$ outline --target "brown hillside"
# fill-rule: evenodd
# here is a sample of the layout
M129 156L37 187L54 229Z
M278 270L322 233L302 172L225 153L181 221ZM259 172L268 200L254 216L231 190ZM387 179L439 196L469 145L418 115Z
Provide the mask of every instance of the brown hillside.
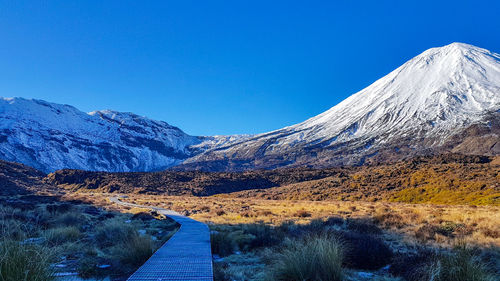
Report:
M116 173L100 172L93 172L77 170L62 170L49 174L45 181L65 189L75 191L119 192L124 193L139 193L173 195L187 195L204 196L260 188L267 188L323 178L343 173L344 168L323 170L301 169L268 170L264 171L232 172L202 172L198 171L180 172L169 171L153 172Z
M416 203L457 204L500 205L500 157L493 158L483 157L472 157L458 158L455 154L437 157L421 157L408 161L404 161L389 165L368 166L362 169L354 169L351 173L340 174L320 179L267 189L259 189L239 192L230 196L254 198L305 200L363 200L376 201L380 200L397 202Z
M50 187L42 181L46 175L44 173L25 165L17 163L0 160L0 196L9 196L17 194L26 194L29 190L40 189L45 189Z
M317 170L309 169L284 169L257 171L250 171L238 173L212 172L180 172L168 171L149 173L113 173L72 170L61 170L47 176L46 182L68 190L77 191L86 191L178 195L209 196L219 194L234 193L228 196L245 197L249 198L256 197L270 199L337 200L382 200L415 203L429 202L443 204L500 204L500 167L498 157L474 156L467 156L456 154L446 154L432 157L419 157L391 164L380 164L367 166Z

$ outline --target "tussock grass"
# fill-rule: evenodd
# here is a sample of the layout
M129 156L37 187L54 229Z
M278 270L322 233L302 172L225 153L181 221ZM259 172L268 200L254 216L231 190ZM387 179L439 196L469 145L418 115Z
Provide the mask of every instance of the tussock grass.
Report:
M284 249L275 257L276 261L272 266L269 275L269 280L276 280L299 281L307 280L330 281L338 281L343 280L343 271L342 267L344 250L341 242L334 238L324 236L298 240L286 240Z
M118 241L128 241L136 235L137 235L136 229L132 225L124 223L124 221L119 219L113 219L106 221L101 225L96 228L96 234L95 238L97 243L103 247L108 247L114 245Z
M401 255L394 259L394 262L391 268L391 273L400 276L409 281L488 281L499 280L495 278L494 265L487 262L481 257L481 252L479 249L471 248L463 242L459 242L456 247L448 251L438 251L437 249L425 248L419 248L415 254L406 256Z
M131 269L137 267L143 264L153 253L154 249L154 245L152 240L150 236L145 235L145 236L134 235L127 238L111 248L109 258L114 261L119 261L122 265L122 270L127 273Z
M492 272L489 265L482 261L477 252L472 249L467 248L466 244L461 244L451 253L440 255L431 265L424 267L426 280L431 281L493 281L498 280L498 276L495 277Z
M53 252L49 248L37 245L27 245L11 240L2 239L0 242L0 281L44 281L53 280L53 273L50 266L50 261L53 256Z
M277 226L292 219L297 224L304 224L316 219L335 218L326 224L342 228L344 223L354 231L370 232L375 234L380 231L376 227L403 235L420 243L432 243L438 246L451 247L454 239L458 237L466 239L469 244L500 247L500 216L490 215L500 212L500 208L492 206L451 206L417 205L398 203L376 202L324 201L289 201L237 198L229 198L221 196L205 197L179 197L155 195L130 195L130 200L134 200L141 204L146 202L165 207L165 202L169 203L167 207L180 211L190 210L192 218L202 221L220 225L233 224L258 224L263 223ZM312 217L298 217L294 216L301 210L307 210ZM214 211L224 205L225 216L217 216ZM353 224L353 220L366 221L367 225ZM206 209L210 205L210 212L201 212L200 208ZM435 230L443 237L436 239ZM447 236L441 234L451 231L451 235ZM267 215L263 210L268 210L272 213Z
M52 224L55 226L77 226L86 223L87 219L84 215L77 211L68 211L70 212L63 213L59 215L54 217Z
M81 232L80 231L77 227L73 226L68 226L64 227L59 227L50 229L46 231L45 231L44 235L47 241L48 242L52 245L59 245L68 242L74 242L78 240L81 236Z
M285 236L284 233L284 228L279 228L260 223L255 224L246 224L233 226L231 225L222 225L216 226L212 232L211 237L212 252L223 257L230 255L236 250L245 251L254 250L258 248L274 246L280 244L283 240Z
M456 250L450 250L457 239L462 239L470 245L480 249L482 259L492 262L491 268L497 275L500 271L500 256L496 254L500 246L500 217L494 215L500 213L500 208L492 206L415 205L402 203L385 202L339 201L299 201L267 200L256 198L236 198L223 195L208 197L178 197L157 195L131 194L128 200L141 204L155 204L182 212L188 210L192 218L210 223L213 232L212 243L217 244L214 248L227 247L224 260L238 255L233 253L238 250L242 251L241 256L250 253L259 257L263 263L272 263L272 259L268 260L263 251L279 252L284 247L282 243L286 237L299 241L306 237L330 233L344 238L344 266L347 271L346 278L350 278L349 270L355 274L359 271L377 271L382 267L390 264L393 269L397 261L413 255L419 247L435 249L435 253L407 260L404 267L424 273L437 271L444 272L456 255ZM410 279L410 274L390 271L396 278L402 277L409 281L427 281L422 274L418 279ZM222 270L233 280L237 280L236 275L231 273L238 265L230 264ZM300 217L295 215L302 210L306 210L312 216ZM439 281L444 280L445 272L432 278ZM226 214L219 216L215 213L223 207ZM213 250L215 254L225 250ZM391 251L397 255L394 259ZM468 264L462 261L460 266ZM262 271L268 271L267 265Z

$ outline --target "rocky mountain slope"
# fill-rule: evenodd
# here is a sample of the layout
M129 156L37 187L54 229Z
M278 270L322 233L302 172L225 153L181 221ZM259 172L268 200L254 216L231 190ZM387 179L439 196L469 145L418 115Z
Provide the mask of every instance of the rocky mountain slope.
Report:
M461 43L454 43L443 47L429 49L364 89L323 113L298 124L271 132L257 135L200 137L191 136L164 122L151 120L134 114L109 111L82 112L71 106L18 98L0 98L0 159L23 163L47 172L65 168L104 171L154 171L174 167L179 170L235 171L284 167L313 167L317 168L385 161L394 161L414 156L451 152L469 154L500 155L500 55L484 49Z
M19 98L2 98L0 102L0 158L6 160L20 162L47 172L65 168L72 168L90 170L122 171L141 170L160 170L178 163L191 156L188 146L202 142L199 138L187 135L179 129L164 122L151 120L131 113L123 113L111 111L97 111L86 114L71 106L51 103L39 100L30 100Z

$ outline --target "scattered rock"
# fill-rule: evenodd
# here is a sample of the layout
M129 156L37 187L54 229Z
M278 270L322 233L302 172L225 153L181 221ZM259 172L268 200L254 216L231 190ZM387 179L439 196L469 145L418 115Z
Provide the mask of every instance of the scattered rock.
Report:
M383 267L378 271L383 272L389 272L389 271L391 267L391 265L387 265Z
M224 258L219 256L220 255L214 254L212 257L215 263L216 262L220 262L224 261Z
M43 237L39 237L35 238L29 238L21 242L21 244L38 244L38 245L43 243L45 242L45 238Z
M375 275L373 273L363 272L358 272L358 276L362 278L371 278Z
M79 275L78 274L78 272L57 272L59 273L54 273L54 275L52 276L57 277L73 276Z

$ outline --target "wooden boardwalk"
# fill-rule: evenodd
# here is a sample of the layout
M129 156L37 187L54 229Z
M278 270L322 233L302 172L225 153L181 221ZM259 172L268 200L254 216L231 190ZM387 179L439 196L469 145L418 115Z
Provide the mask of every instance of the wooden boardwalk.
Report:
M181 215L175 212L161 208L144 206L123 202L116 198L111 198L111 202L132 207L150 208L171 218L181 225L179 230L159 249L152 255L148 261L136 271L133 275L129 277L128 281L168 281L172 280L183 281L213 281L212 259L210 241L210 232L208 226L203 223Z

